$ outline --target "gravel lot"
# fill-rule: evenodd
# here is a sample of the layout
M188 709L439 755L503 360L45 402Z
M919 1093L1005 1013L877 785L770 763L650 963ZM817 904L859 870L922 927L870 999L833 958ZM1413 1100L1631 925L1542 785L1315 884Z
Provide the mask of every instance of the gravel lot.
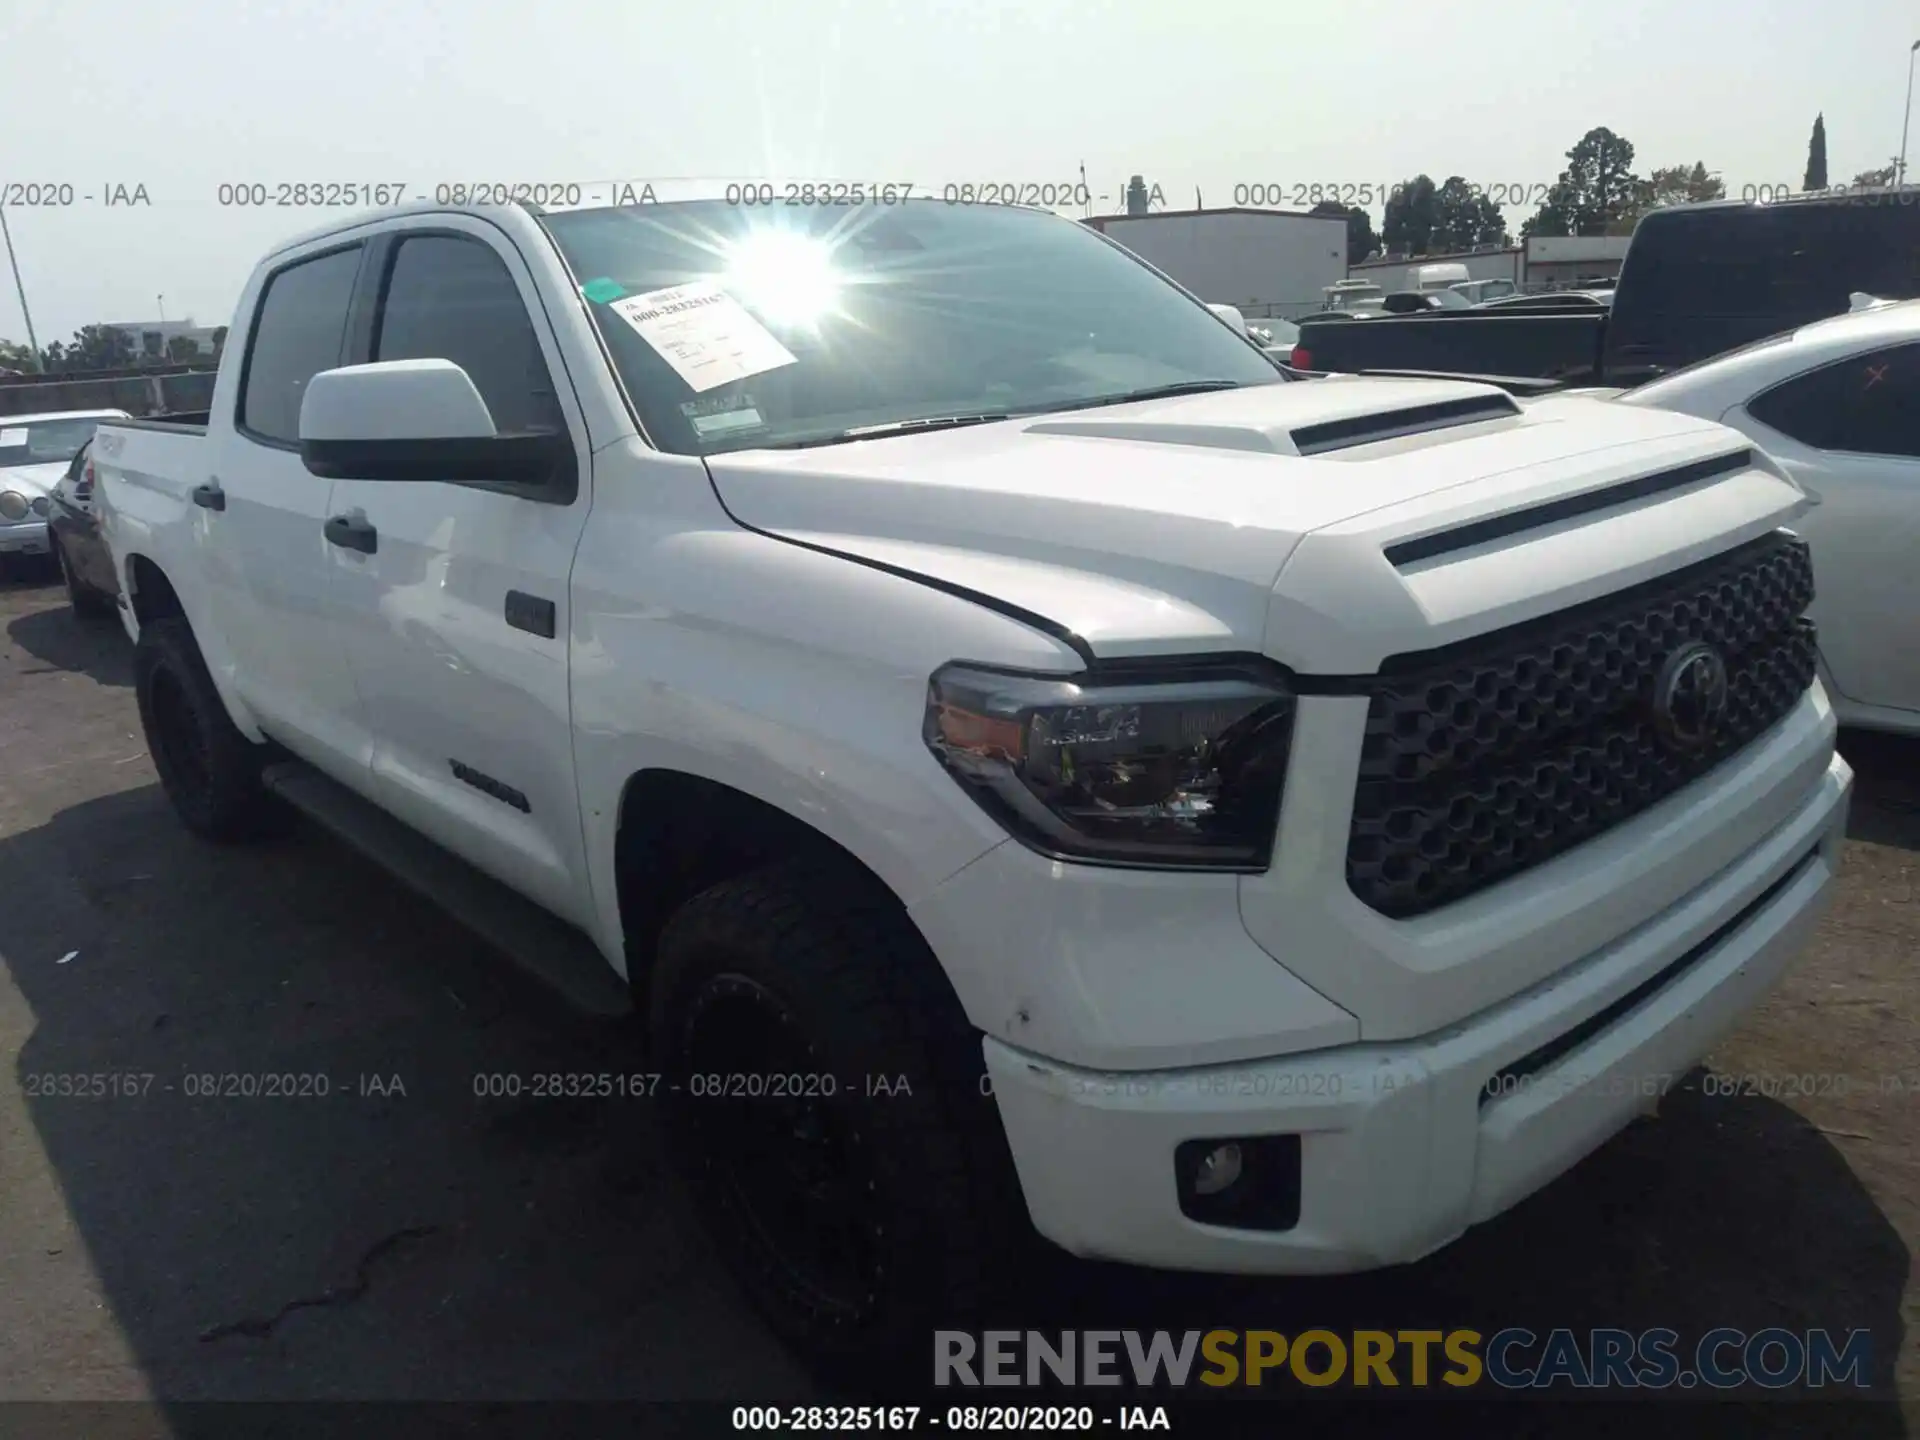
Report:
M76 623L57 585L35 576L0 589L0 1399L806 1399L814 1385L741 1308L660 1163L647 1103L478 1100L475 1075L624 1068L626 1039L562 1013L437 912L325 837L306 830L262 848L219 850L188 839L162 799L138 729L126 642L116 627ZM1552 1326L1871 1328L1879 1393L1920 1395L1911 1251L1920 1223L1920 1027L1916 1025L1920 744L1846 736L1861 781L1842 895L1817 944L1774 999L1712 1061L1720 1075L1756 1077L1755 1092L1724 1096L1699 1073L1569 1177L1419 1266L1341 1281L1249 1282L1149 1275L1059 1260L1030 1287L1031 1307L1009 1323L1114 1328ZM228 1071L326 1076L326 1098L195 1098L187 1076ZM82 1099L34 1094L36 1075L153 1075L144 1095ZM1848 1433L1905 1433L1892 1408L1846 1425Z

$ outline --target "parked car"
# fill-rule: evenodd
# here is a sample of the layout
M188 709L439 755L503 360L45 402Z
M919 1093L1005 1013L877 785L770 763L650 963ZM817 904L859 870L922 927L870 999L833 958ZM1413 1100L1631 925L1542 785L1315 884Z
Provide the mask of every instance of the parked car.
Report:
M277 796L360 844L596 1009L644 1015L650 1048L623 1080L652 1099L720 1251L780 1334L818 1360L921 1356L929 1329L993 1309L990 1278L1030 1227L1074 1254L1171 1268L1321 1274L1413 1261L1536 1190L1615 1133L1770 991L1830 897L1851 786L1801 614L1813 590L1805 545L1787 529L1806 496L1735 431L1688 415L1446 381L1292 380L1179 287L1075 222L1015 206L745 207L715 201L551 212L426 206L340 221L274 248L243 289L205 423L113 422L94 441L103 528L126 586L139 712L162 786L189 830L222 841L254 834Z
M1377 283L1363 280L1347 279L1325 288L1323 310L1352 314L1379 313L1385 293Z
M1478 304L1516 294L1520 289L1514 280L1503 278L1485 279L1454 282L1449 288L1466 298L1470 304Z
M126 411L109 409L40 413L0 417L0 565L15 556L44 556L49 553L47 518L51 503L49 493L103 418L126 418Z
M1730 425L1752 439L1819 503L1794 525L1811 544L1819 585L1813 611L1829 693L1843 723L1907 733L1920 732L1920 644L1916 644L1916 617L1920 617L1920 301L1864 306L1858 311L1788 331L1652 382L1624 397L1625 403L1678 411Z
M1440 312L1458 313L1472 310L1472 303L1452 288L1440 288L1421 291L1400 291L1387 294L1382 301L1381 309L1388 315Z
M1283 352L1283 359L1289 354L1299 335L1299 325L1287 320L1274 318L1262 318L1249 322L1249 333L1256 343L1267 349L1276 349Z
M114 613L119 589L112 558L100 534L93 503L95 475L89 458L91 437L71 460L65 473L50 492L48 518L49 546L63 578L73 612L80 618L102 618Z
M1394 317L1321 335L1299 368L1339 371L1409 370L1555 378L1574 384L1629 386L1787 328L1843 312L1853 290L1900 298L1920 298L1920 189L1808 196L1771 203L1714 202L1657 209L1638 222L1608 309L1581 307L1570 313L1505 313L1489 310L1466 315Z
M1474 308L1484 311L1497 311L1503 313L1549 313L1573 310L1596 311L1610 308L1610 302L1597 294L1583 291L1566 290L1526 294L1520 294L1482 302Z

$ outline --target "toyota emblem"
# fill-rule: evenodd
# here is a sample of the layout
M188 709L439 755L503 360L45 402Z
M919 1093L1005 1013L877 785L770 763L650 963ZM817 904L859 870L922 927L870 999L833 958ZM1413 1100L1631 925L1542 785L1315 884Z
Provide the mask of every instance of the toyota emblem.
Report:
M1654 684L1651 707L1655 725L1665 740L1676 749L1690 750L1700 748L1712 738L1727 711L1730 685L1725 660L1717 649L1703 642L1692 642L1673 652L1662 665Z

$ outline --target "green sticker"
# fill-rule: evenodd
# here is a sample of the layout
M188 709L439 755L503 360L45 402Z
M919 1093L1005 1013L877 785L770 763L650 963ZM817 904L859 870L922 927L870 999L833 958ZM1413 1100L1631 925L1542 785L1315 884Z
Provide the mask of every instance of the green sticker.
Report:
M581 292L586 299L599 303L607 303L620 298L626 293L620 285L609 277L598 277L587 282L581 286Z

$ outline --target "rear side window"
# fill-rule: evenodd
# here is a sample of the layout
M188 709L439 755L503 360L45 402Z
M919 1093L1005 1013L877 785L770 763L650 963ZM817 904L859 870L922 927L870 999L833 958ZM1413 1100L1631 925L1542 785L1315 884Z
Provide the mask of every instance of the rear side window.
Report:
M1748 411L1765 425L1816 449L1920 458L1920 345L1907 345L1874 352L1832 364L1774 387L1751 402Z
M256 313L240 401L239 421L242 428L261 438L292 444L298 441L298 420L306 386L316 373L339 366L349 306L361 258L361 247L355 246L291 265L271 276Z
M1769 207L1741 207L1649 217L1632 238L1620 289L1629 296L1635 312L1719 318L1781 317L1778 328L1845 311L1850 292L1861 291L1889 298L1920 297L1920 204L1833 204L1799 203Z
M503 261L485 243L464 237L425 235L403 239L390 268L374 349L375 361L433 358L449 360L464 368L489 409L500 433L557 432L564 429L563 414L522 297Z

